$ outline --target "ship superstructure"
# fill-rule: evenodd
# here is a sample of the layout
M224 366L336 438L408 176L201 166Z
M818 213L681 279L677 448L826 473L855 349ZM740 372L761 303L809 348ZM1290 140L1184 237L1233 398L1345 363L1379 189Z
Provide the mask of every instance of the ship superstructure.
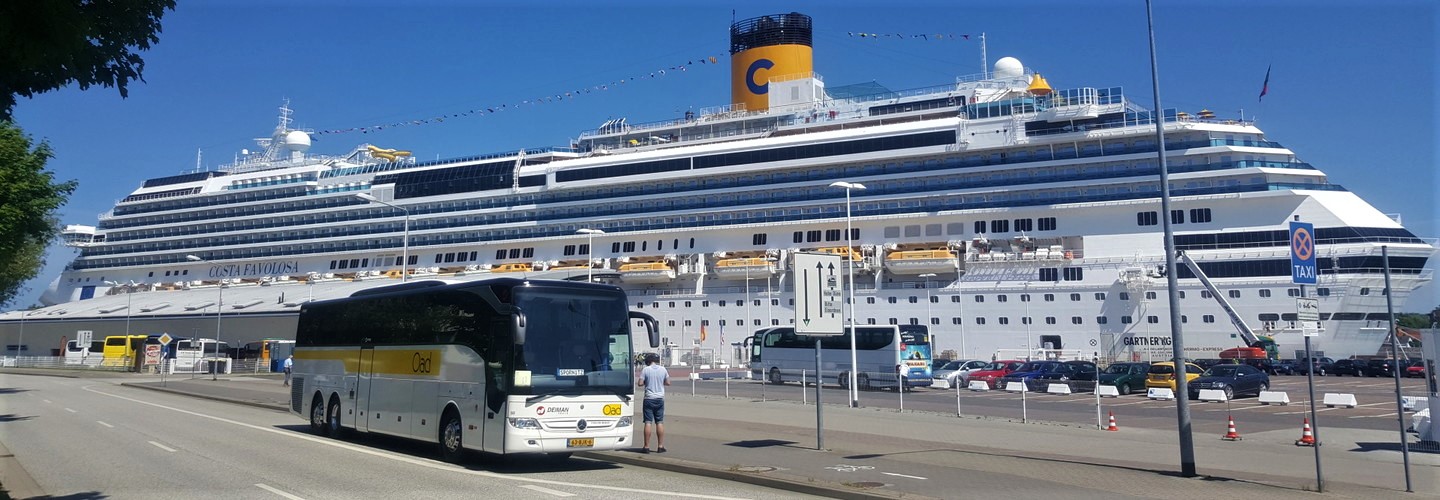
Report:
M789 254L826 251L855 264L856 323L929 324L940 348L979 358L1003 349L1069 348L1104 359L1168 357L1170 337L1163 273L1177 272L1187 348L1201 358L1240 344L1224 314L1188 269L1164 270L1160 218L1171 218L1178 248L1197 261L1247 320L1276 339L1287 358L1300 345L1285 224L1297 219L1315 224L1321 282L1306 294L1320 297L1323 332L1316 345L1330 355L1373 354L1381 347L1386 293L1400 303L1432 277L1423 267L1435 249L1246 121L1146 108L1127 99L1121 87L1051 88L1046 79L1007 56L988 73L924 88L894 91L871 85L830 88L810 67L810 18L795 13L738 21L732 28L733 103L668 120L639 123L613 118L567 145L423 162L403 151L365 144L336 157L311 155L306 131L290 129L288 105L272 135L230 167L147 180L92 226L67 226L66 241L81 252L43 297L61 316L118 317L76 304L87 301L179 303L195 289L310 285L307 296L401 277L558 273L613 281L629 289L634 306L660 318L665 336L689 349L702 327L731 331L730 343L763 326L790 323ZM1164 123L1173 211L1160 214L1155 121ZM279 315L295 312L299 291L276 300L257 292L248 311ZM1393 288L1383 287L1380 246L1388 246ZM855 183L847 221L846 191L829 185ZM713 333L702 347L721 347Z

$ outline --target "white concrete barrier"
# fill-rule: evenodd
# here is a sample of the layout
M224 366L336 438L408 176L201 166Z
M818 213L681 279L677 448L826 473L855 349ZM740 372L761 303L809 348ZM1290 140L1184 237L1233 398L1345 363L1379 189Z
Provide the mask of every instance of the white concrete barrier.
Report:
M1110 385L1098 385L1097 390L1099 395L1105 397L1119 397L1118 388L1114 386Z
M1223 390L1219 389L1202 389L1199 391L1198 400L1206 402L1226 402L1227 399Z
M689 379L694 380L699 380L700 378L700 373L696 372L690 372L689 375Z
M1050 383L1047 388L1046 392L1050 394L1058 394L1067 395L1072 393L1068 384L1058 383Z
M932 388L947 389L951 388L950 384L948 380L944 378L933 378Z
M1263 405L1268 405L1273 403L1281 405L1288 405L1290 401L1286 392L1282 391L1261 391L1259 395L1259 402Z
M1359 405L1353 394L1343 393L1326 393L1323 398L1323 402L1328 408L1332 408L1336 406L1344 406L1350 408L1354 408Z
M1166 388L1149 388L1147 392L1147 398L1154 400L1174 400L1175 396L1173 390Z
M976 380L974 381L970 381L968 387L969 390L979 392L989 391L990 389L988 384L983 381Z
M1004 390L1008 392L1029 392L1027 388L1025 383L1021 382L1016 382L1012 381L1007 383Z
M1405 411L1416 411L1417 408L1428 406L1428 397L1406 396L1402 396L1402 409Z

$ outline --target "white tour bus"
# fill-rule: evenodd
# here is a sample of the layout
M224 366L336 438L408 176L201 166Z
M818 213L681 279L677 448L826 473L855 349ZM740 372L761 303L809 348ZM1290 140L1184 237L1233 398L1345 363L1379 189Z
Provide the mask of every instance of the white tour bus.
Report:
M619 287L584 282L495 278L471 282L422 281L364 290L346 298L305 304L300 311L294 354L291 412L309 420L312 431L333 436L349 430L393 435L439 443L443 458L457 462L467 449L493 453L545 453L565 458L575 451L622 449L633 444L634 376L631 318L645 330L651 347L659 346L658 325L650 315L628 311L625 294Z
M856 339L857 386L862 389L898 387L897 372L903 373L908 388L932 385L930 373L930 341L927 328L923 325L860 325ZM815 380L815 341L812 337L796 334L794 328L786 326L761 329L746 342L750 344L752 377L766 379L769 383L800 382L803 376L808 383ZM845 335L821 337L823 382L848 387L851 367L850 346L850 327Z

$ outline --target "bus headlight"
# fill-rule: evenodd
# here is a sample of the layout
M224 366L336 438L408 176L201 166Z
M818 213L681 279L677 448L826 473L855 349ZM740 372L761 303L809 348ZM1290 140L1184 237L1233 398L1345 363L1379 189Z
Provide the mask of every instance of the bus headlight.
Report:
M519 429L531 429L540 430L541 427L537 419L533 418L508 418L509 422L512 427Z
M622 416L617 423L617 427L628 427L632 425L632 416Z

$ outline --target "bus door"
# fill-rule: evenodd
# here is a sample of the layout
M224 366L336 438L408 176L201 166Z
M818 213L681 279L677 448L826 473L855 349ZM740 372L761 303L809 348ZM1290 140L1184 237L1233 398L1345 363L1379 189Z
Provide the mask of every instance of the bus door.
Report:
M371 428L369 424L372 418L368 413L373 410L372 406L371 392L374 381L375 355L374 345L364 343L361 347L357 373L355 410L353 419L357 430L367 431Z

